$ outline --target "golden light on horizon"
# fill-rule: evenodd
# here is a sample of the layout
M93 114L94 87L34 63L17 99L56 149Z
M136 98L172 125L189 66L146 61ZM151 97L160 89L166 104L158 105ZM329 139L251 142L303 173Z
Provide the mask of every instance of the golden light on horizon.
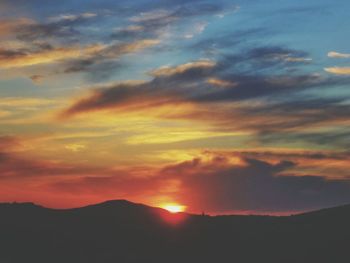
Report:
M167 204L161 205L161 209L162 208L170 212L171 213L175 213L184 212L186 210L186 206L173 203L169 203L171 204Z

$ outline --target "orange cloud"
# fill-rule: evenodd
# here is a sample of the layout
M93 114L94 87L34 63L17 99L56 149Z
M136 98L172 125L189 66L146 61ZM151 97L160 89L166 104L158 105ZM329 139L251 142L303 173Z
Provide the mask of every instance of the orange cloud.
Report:
M0 20L0 38L6 37L13 34L18 27L30 25L36 23L32 20L27 18L17 18L19 19L5 20Z
M67 60L77 60L94 59L98 62L97 56L106 59L114 59L120 56L138 51L155 45L159 43L159 40L152 40L146 39L124 44L112 44L108 45L100 44L94 44L86 46L79 46L63 47L43 49L38 51L29 51L0 49L0 68L5 68L3 69L31 66L42 64L61 62Z
M56 48L30 53L32 52L23 52L19 51L17 52L13 51L0 50L0 54L4 54L0 58L0 68L11 68L31 66L41 64L52 63L67 59L81 58L88 57L99 52L105 48L103 45L93 45L85 47L78 47Z
M206 81L210 84L221 87L230 87L238 85L238 83L234 82L232 82L216 78L210 78Z
M323 69L327 72L338 75L350 75L350 67L331 67Z
M333 51L332 51L328 53L328 57L333 58L350 58L350 54L345 53L341 53Z

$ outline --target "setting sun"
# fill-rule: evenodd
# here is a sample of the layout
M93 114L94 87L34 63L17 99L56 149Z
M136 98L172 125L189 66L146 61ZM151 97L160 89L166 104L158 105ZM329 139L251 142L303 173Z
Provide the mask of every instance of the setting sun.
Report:
M175 204L166 204L162 206L161 207L172 213L176 213L183 212L186 210L186 206Z

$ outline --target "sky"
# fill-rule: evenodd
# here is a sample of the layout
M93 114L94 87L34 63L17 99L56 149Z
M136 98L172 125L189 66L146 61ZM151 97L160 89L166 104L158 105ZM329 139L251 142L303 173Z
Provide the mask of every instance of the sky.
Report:
M175 0L160 1L68 0L55 1L33 0L1 0L0 5L0 202L32 202L54 208L76 207L112 199L125 199L154 206L181 205L193 213L227 214L231 213L288 214L350 203L350 66L349 1L313 0L239 0L235 1Z

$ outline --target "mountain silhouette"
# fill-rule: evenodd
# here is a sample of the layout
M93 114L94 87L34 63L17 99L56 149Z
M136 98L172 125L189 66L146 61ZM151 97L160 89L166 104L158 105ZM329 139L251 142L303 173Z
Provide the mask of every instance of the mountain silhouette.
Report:
M31 203L8 203L0 204L0 263L7 263L119 263L144 262L148 263L203 262L236 262L296 263L349 262L350 254L350 206L345 206L285 217L259 216L218 216L192 215L183 213L172 214L162 209L129 202L125 200L116 200L74 209L58 210L45 208Z

